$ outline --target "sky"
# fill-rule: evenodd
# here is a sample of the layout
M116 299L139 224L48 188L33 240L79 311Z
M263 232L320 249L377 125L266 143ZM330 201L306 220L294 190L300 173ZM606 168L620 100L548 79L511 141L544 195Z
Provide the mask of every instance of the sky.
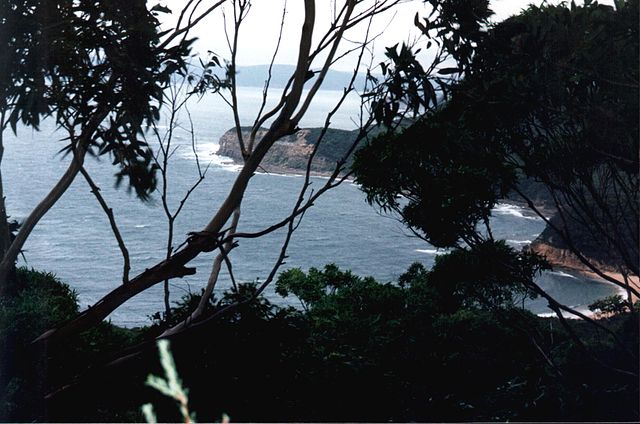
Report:
M240 30L237 60L239 67L269 63L277 43L284 5L287 5L283 36L275 63L286 64L296 64L301 23L303 18L303 0L254 0ZM415 39L417 32L413 27L413 19L417 11L422 16L426 16L429 11L421 0L406 2L395 8L393 12L389 11L377 17L372 25L371 34L380 34L373 44L373 60L369 54L367 62L377 63L383 59L384 47ZM189 35L199 38L194 47L201 54L212 50L222 58L230 57L224 30L223 9L229 21L233 10L229 0L222 10L218 9L200 23ZM517 13L532 3L539 5L542 0L493 0L490 5L495 14L493 21L497 22ZM316 33L324 32L331 20L334 0L316 0ZM160 2L175 12L162 18L166 26L174 25L177 15L186 0L166 0ZM347 35L347 41L343 45L343 50L364 39L367 24L363 23L351 29ZM333 69L348 71L352 69L356 61L355 55L351 55L333 66ZM206 8L214 0L202 0L202 9ZM547 3L558 4L560 0L548 0ZM151 5L159 0L149 0ZM613 3L612 0L600 3ZM316 42L319 37L313 37Z

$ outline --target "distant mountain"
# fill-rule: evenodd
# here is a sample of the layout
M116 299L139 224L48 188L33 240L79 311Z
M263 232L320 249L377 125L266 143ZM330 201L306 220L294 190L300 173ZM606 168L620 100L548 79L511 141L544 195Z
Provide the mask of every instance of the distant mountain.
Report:
M268 75L268 65L245 66L238 68L237 81L240 86L253 86L262 87ZM353 74L348 72L329 70L324 80L322 88L332 90L340 90L347 86ZM283 88L287 83L295 68L293 65L274 65L272 69L271 87L278 88ZM355 87L360 88L364 86L365 78L365 74L359 74L356 78ZM313 76L306 85L310 86L313 81Z

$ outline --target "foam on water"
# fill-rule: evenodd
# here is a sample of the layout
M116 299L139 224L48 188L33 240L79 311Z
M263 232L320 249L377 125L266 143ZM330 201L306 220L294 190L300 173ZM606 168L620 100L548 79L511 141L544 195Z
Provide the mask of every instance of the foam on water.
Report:
M415 249L416 252L424 253L432 255L442 255L448 253L448 250L444 249Z
M255 175L270 176L280 177L293 178L299 178L304 177L303 175L288 173L284 173L266 172L261 170Z
M232 159L228 157L215 154L211 154L208 158L210 163L214 166L225 170L234 172L238 172L242 169L242 165L235 164L235 163Z
M545 313L541 313L535 314L539 317L548 318L554 318L558 315L554 312L546 312ZM580 319L579 317L573 314L571 314L565 311L561 311L562 314L565 319ZM575 310L587 316L592 315L592 311L586 310L577 309Z
M575 280L579 279L575 276L562 271L550 271L550 274L568 278L577 279Z
M180 154L181 157L188 160L195 161L196 159L196 155L202 166L212 165L212 167L219 168L230 171L238 172L243 166L235 164L233 159L222 155L216 155L220 147L218 143L209 142L211 143L200 143L196 144L196 153L194 153L193 149L185 144L181 145Z
M532 241L530 240L506 240L508 244L509 243L519 245L526 245L531 244Z
M520 206L504 203L498 203L491 212L498 215L509 215L514 216L520 218L539 221L541 218L537 216L524 215L524 212L526 209Z

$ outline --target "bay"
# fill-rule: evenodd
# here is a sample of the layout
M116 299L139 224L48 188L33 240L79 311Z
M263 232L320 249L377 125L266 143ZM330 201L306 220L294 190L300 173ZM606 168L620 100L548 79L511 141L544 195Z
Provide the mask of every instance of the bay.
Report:
M381 214L366 203L363 193L353 184L348 182L326 193L305 216L290 244L286 263L281 269L319 267L332 262L361 276L370 275L381 281L394 281L415 261L431 266L436 255L443 253L415 237L394 217ZM122 259L106 217L82 178L77 178L70 188L37 226L26 244L19 264L52 272L76 290L83 308L93 304L121 283ZM65 145L52 122L45 120L40 132L20 127L16 138L9 130L5 134L5 154L2 167L8 211L12 218L23 220L65 170L69 160L58 153ZM238 167L215 154L220 136L233 126L233 116L223 100L211 95L189 103L198 156L203 167L209 166L205 179L191 197L176 221L174 248L185 239L188 232L202 229L225 198L238 172ZM123 188L115 189L114 168L107 157L87 159L86 165L113 210L131 256L132 276L162 260L166 254L167 223L157 194L149 203L142 203ZM302 176L257 174L252 179L243 204L239 230L245 232L261 230L287 216L302 185ZM265 280L278 256L284 230L256 240L241 240L231 256L235 278L241 281ZM583 310L594 300L615 293L615 287L577 274L553 271L542 274L537 281L561 301ZM544 222L516 205L501 204L496 207L492 221L495 236L503 238L515 247L523 247L544 229ZM169 194L172 208L176 208L185 192L197 179L196 156L191 148L192 138L187 131L177 130L174 139L177 149L171 161ZM160 284L130 300L109 316L114 324L129 326L149 324L148 315L163 309L163 292ZM170 282L173 302L188 292L199 292L206 282L214 254L208 253L196 258L190 265L197 268L197 274ZM319 92L314 103L299 126L319 127L342 92L325 90ZM260 105L261 88L241 87L238 92L242 125L251 125ZM353 129L358 119L359 100L352 95L331 121L334 128ZM525 305L536 313L548 313L544 300L536 300ZM230 286L230 278L225 270L217 287L218 294ZM266 297L277 303L285 302L269 289ZM312 188L317 189L326 181L322 178L312 178ZM184 112L179 119L184 127L189 128L189 117Z

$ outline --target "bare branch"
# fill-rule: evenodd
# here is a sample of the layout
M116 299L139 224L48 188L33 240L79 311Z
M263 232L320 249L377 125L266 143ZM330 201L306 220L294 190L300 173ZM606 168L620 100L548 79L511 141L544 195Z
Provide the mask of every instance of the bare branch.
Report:
M231 107L233 114L237 137L242 157L246 159L249 153L246 148L242 132L242 128L239 115L239 108L237 96L237 64L236 59L240 29L242 23L248 12L251 4L245 0L232 0L233 6L233 15L234 19L233 26L233 40L230 44L225 22L225 33L230 50L231 55L230 70L231 85L230 89L231 97Z
M175 30L170 33L158 47L158 49L162 49L168 46L170 42L179 36L184 34L185 35L203 19L225 2L227 0L221 0L215 3L198 16L196 19L190 19L188 25L182 28L178 28L186 12L189 7L193 2L193 0L190 0L187 4L183 9L180 16L178 23ZM196 7L203 1L199 0L195 7Z
M200 318L204 312L207 304L212 295L219 276L221 265L223 260L228 261L227 255L235 246L233 242L233 236L236 230L240 215L240 208L237 208L233 216L231 226L228 232L228 239L223 243L219 244L220 253L216 257L205 289L195 310L190 314L188 318L171 328L165 331L160 337L165 337L176 333L187 327ZM227 264L230 274L231 272L231 265Z
M117 242L123 258L123 284L127 284L129 281L130 261L129 254L114 217L113 210L108 205L101 193L99 188L92 179L90 175L82 165L80 171L90 187L92 192L107 216L110 224L111 229Z
M275 49L269 64L268 75L263 88L262 99L260 107L253 125L249 140L248 149L249 154L253 150L253 146L255 139L255 135L260 126L259 122L267 102L268 92L272 76L272 69L279 50L283 32L287 8L287 1L285 0L283 10L279 31L278 38Z

